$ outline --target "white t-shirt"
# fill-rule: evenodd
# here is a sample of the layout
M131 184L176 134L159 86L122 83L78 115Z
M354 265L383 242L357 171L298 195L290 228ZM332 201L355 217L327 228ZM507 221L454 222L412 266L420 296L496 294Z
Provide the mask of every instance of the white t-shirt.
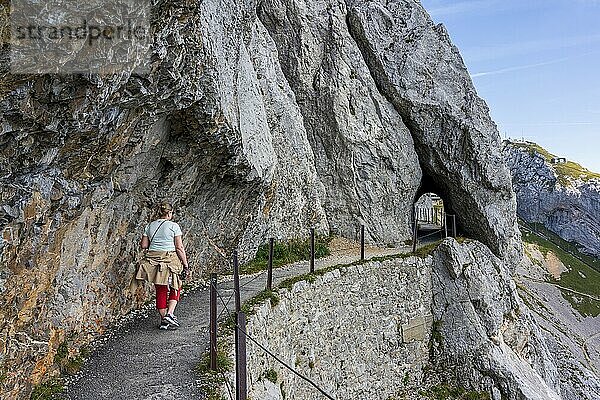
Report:
M182 236L182 232L180 226L174 222L162 219L158 219L147 225L144 232L144 236L147 236L149 240L152 239L148 250L159 251L175 251L174 238L176 236Z

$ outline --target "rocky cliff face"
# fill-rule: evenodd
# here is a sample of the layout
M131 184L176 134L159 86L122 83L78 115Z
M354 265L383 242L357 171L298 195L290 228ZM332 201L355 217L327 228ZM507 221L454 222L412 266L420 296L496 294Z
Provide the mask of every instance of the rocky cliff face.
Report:
M513 177L513 186L517 196L517 209L519 216L528 222L541 224L567 241L577 243L580 247L581 251L595 257L600 257L600 175L586 170L574 162L555 164L550 161L555 157L533 143L519 143L505 142L503 146L503 154Z
M472 83L458 51L452 44L443 26L435 26L417 0L376 2L355 0L344 1L267 0L260 4L259 17L270 33L278 47L282 67L309 124L315 118L319 122L317 130L308 128L309 132L317 132L319 142L327 148L326 138L331 136L339 140L357 131L373 132L378 125L397 133L389 139L402 145L403 151L394 153L394 158L412 163L414 155L405 148L413 143L422 173L420 193L435 192L443 198L450 213L456 212L460 229L482 240L499 255L509 255L514 261L520 258L519 236L513 217L515 202L509 182L510 177L501 160L497 131L484 102L475 95ZM401 170L401 179L407 179L407 175L415 175L412 168Z
M313 225L322 233L354 234L360 222L365 222L371 242L396 243L410 238L410 208L421 192L438 192L456 214L461 229L489 246L497 255L510 261L520 257L514 216L515 202L508 175L500 160L498 136L484 103L478 99L460 57L441 25L436 27L416 0L379 2L266 0L157 2L154 8L152 66L149 75L10 75L8 43L1 46L0 127L0 229L2 233L0 276L0 336L3 392L14 398L58 371L55 358L58 348L69 339L70 352L107 328L115 319L148 300L148 292L127 289L135 268L137 240L155 202L165 199L174 202L196 276L209 270L225 268L228 254L237 247L246 259L267 236L294 237Z
M433 291L433 318L435 322L433 354L437 371L446 381L465 386L481 388L492 394L492 399L560 399L561 388L559 374L541 333L528 308L521 300L518 294L508 266L492 254L489 249L476 242L471 242L460 245L450 238L442 243L433 255L432 287Z

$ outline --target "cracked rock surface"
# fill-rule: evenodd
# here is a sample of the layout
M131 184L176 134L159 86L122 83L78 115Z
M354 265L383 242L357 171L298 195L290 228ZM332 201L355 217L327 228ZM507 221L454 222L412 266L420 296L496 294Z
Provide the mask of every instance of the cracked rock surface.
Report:
M169 200L174 204L195 275L228 268L228 257L235 248L246 261L267 238L306 237L308 228L354 238L364 222L368 241L381 244L401 243L410 238L412 204L422 193L432 191L441 195L463 231L487 245L498 257L515 261L520 254L510 179L500 160L498 133L482 100L477 97L459 54L442 27L433 24L418 1L386 1L204 0L155 2L152 21L154 40L150 73L142 76L127 71L113 75L12 75L9 71L9 44L0 46L0 232L0 329L2 392L11 397L27 396L32 387L61 372L56 353L67 346L67 358L76 358L81 347L151 297L149 291L130 289L129 282L135 271L138 239L156 201Z
M558 371L539 329L526 306L519 297L508 266L492 254L488 248L477 242L467 242L462 245L450 238L445 240L433 254L432 286L433 290L433 348L436 371L450 382L468 387L475 387L491 393L494 400L506 399L561 399Z
M595 257L600 257L600 179L560 179L557 170L540 154L506 141L503 146L503 155L512 174L513 184L517 199L517 212L526 221L532 223L540 223L567 241L577 243L581 251Z
M443 197L447 209L457 214L457 221L462 230L476 238L492 249L497 256L507 257L516 263L521 257L520 236L514 215L516 204L510 183L510 175L502 160L498 132L484 101L476 95L472 82L457 48L453 45L443 25L434 25L430 17L418 1L410 0L374 1L347 0L349 29L358 44L380 90L394 106L411 132L424 176L424 184Z

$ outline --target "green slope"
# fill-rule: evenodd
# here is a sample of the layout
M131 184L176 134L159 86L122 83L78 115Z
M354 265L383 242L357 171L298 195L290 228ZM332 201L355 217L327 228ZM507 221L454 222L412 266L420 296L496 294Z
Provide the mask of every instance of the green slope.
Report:
M600 260L588 257L580 253L575 248L570 248L566 251L567 248L556 244L546 238L528 230L523 230L523 241L530 244L536 244L539 248L542 254L546 255L551 251L569 270L562 274L558 280L550 276L547 278L549 283L555 284L561 291L564 298L583 316L596 316L600 315L600 272L596 269L594 264L600 264ZM591 264L585 261L586 258L595 262Z

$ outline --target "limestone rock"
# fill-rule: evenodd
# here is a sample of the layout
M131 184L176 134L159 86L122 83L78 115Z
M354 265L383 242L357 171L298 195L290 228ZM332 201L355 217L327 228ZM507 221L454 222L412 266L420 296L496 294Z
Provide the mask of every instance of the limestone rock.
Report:
M498 136L483 101L477 97L458 54L442 28L434 26L417 1L374 2L321 0L174 1L156 3L152 15L153 46L151 73L141 76L128 71L113 75L11 75L9 69L9 45L0 47L0 254L0 327L2 391L13 397L26 396L32 386L60 372L54 360L59 347L68 344L71 355L123 315L149 299L149 291L129 288L136 264L138 242L154 203L164 199L175 203L177 221L182 225L194 275L227 268L232 250L237 249L246 261L267 237L306 237L308 228L353 237L364 222L370 242L399 243L410 238L412 204L422 192L437 191L456 214L461 230L487 244L498 256L518 259L518 235L514 227L514 196L498 155Z
M443 25L436 26L417 0L370 1L362 0L348 0L348 27L362 52L379 89L398 111L411 133L424 177L423 182L424 192L434 192L442 197L450 213L456 213L458 225L461 229L489 246L497 255L517 261L521 258L520 236L514 215L516 204L510 181L510 175L502 161L498 131L483 100L477 96L471 80L457 48L451 42Z
M410 223L411 207L421 179L421 174L412 138L402 119L391 103L380 93L360 52L349 32L346 22L347 10L344 2L324 0L275 0L262 2L259 7L259 17L276 43L282 69L295 95L314 154L317 171L325 187L324 205L333 232L348 237L356 237L359 224L365 222L367 236L373 241L381 243L399 243L410 238Z
M204 1L191 7L184 1L162 3L154 13L156 30L152 73L144 75L15 76L8 74L7 47L0 52L2 81L0 108L1 144L0 154L1 186L0 229L3 233L0 273L0 330L2 350L3 391L15 398L59 370L53 361L58 348L68 341L75 355L78 347L111 325L121 315L149 300L149 292L128 290L135 268L138 242L154 203L164 199L175 203L177 219L184 231L184 238L196 276L211 269L226 269L232 249L239 249L243 259L249 258L267 235L285 238L304 235L310 225L327 234L327 218L322 208L323 188L315 170L313 154L293 95L281 71L273 42L257 19L252 2Z
M558 169L561 165L553 165L547 158L552 155L540 154L533 143L516 143L505 141L503 147L503 154L507 164L511 171L513 178L513 184L517 199L517 212L526 222L541 224L565 240L579 245L582 252L600 258L600 178L589 179L576 177L579 172L572 166L564 166L570 174L565 176Z
M268 380L264 379L255 384L252 389L248 394L248 398L252 399L269 400L283 400L284 398L280 387Z
M450 237L440 245L433 256L432 286L433 290L434 362L437 366L437 371L450 382L469 387L473 387L493 393L501 393L504 399L561 399L558 372L542 336L529 311L518 295L508 267L480 243L470 242L460 245Z

